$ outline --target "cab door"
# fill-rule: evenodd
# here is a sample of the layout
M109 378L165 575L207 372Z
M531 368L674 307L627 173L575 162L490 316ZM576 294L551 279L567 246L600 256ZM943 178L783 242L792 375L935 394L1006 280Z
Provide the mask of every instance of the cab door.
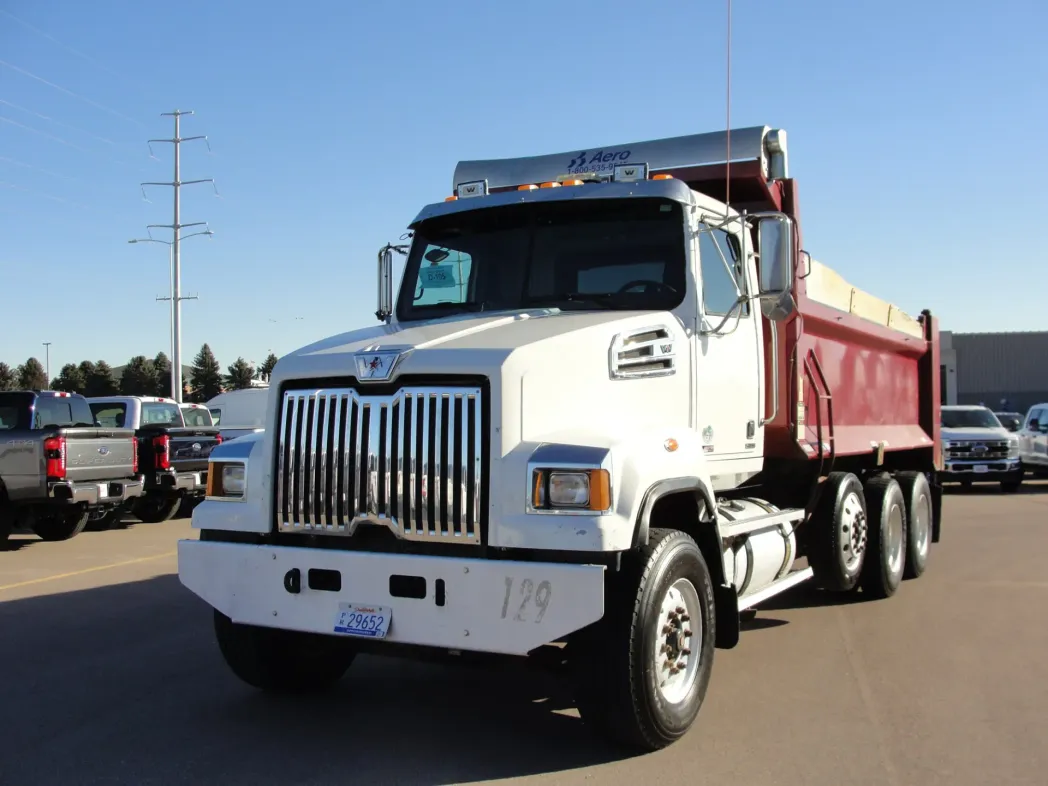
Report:
M698 254L699 308L696 367L697 413L696 427L700 434L708 460L743 465L724 468L726 481L714 485L730 486L738 484L728 475L748 471L752 459L759 460L763 453L763 429L761 422L763 399L763 346L761 340L761 311L748 297L755 288L755 264L751 252L744 260L741 255L740 220L723 226L723 216L707 213L699 215L692 252ZM740 297L745 298L741 304L735 305Z
M1024 425L1020 439L1020 457L1024 463L1037 466L1042 469L1048 467L1048 406L1040 406L1031 408Z

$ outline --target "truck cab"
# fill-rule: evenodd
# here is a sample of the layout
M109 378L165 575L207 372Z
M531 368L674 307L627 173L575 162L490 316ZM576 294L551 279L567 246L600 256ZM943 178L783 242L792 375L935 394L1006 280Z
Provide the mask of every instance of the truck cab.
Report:
M1018 432L1019 454L1024 469L1032 472L1036 478L1043 478L1048 477L1048 403L1042 403L1032 406L1028 411Z
M236 676L262 690L308 690L334 683L360 652L529 656L550 647L565 647L583 720L617 742L648 750L667 746L690 729L704 698L715 649L735 646L741 613L812 578L825 590L884 599L924 572L930 546L940 534L938 326L929 311L916 318L856 288L802 250L797 183L789 177L785 131L758 127L524 158L458 162L448 197L422 208L408 227L408 243L383 247L377 256L377 325L327 338L282 357L272 373L263 431L218 446L211 455L207 497L192 515L201 537L179 542L179 577L212 607L221 652ZM404 275L394 299L393 255L405 257Z

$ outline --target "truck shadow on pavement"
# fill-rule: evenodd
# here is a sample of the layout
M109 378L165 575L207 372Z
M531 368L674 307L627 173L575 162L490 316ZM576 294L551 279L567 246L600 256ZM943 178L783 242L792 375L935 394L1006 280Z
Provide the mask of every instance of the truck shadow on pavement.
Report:
M1 782L14 784L141 783L305 784L356 783L438 784L471 782L562 771L615 761L628 755L598 740L576 715L566 683L556 674L512 664L495 667L444 666L397 659L361 656L333 692L297 698L264 696L237 681L222 662L212 633L210 609L181 586L176 576L167 576L73 592L8 600L0 592L0 651L8 664L24 664L0 676L0 704L8 718Z

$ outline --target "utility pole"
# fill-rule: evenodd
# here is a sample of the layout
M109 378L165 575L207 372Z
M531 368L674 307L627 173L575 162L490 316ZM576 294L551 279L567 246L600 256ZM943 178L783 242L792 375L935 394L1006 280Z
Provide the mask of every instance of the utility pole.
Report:
M46 374L47 380L45 385L45 389L50 389L50 384L51 376L50 378L49 353L49 348L52 342L42 342L45 347L46 358L45 363Z
M180 250L181 230L186 227L199 226L206 226L206 222L182 224L180 218L180 188L184 185L203 183L211 183L214 187L214 180L209 178L196 180L182 181L180 175L180 145L184 141L204 140L211 151L206 135L193 136L184 138L180 136L180 117L195 114L191 111L176 110L172 112L161 113L161 116L170 116L174 118L174 136L170 139L148 139L149 144L162 142L171 143L174 147L174 176L172 182L147 182L140 184L143 188L148 185L172 187L174 196L173 205L173 223L169 225L149 225L171 229L173 238L171 243L172 307L173 354L172 361L172 396L181 404L183 393L181 343L181 300L190 298L183 298L181 294L181 263ZM206 234L210 236L212 232L208 230L199 234Z

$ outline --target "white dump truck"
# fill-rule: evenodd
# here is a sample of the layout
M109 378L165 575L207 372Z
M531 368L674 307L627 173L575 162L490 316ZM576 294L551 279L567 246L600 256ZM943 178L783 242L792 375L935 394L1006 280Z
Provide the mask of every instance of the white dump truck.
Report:
M357 653L527 655L562 646L583 720L611 739L643 749L661 748L684 736L701 709L716 649L736 645L742 612L811 578L826 590L883 599L923 571L941 519L939 327L931 313L912 316L850 284L801 249L797 182L789 177L785 131L755 126L729 134L718 132L528 158L459 162L448 199L426 206L410 224L410 243L382 248L378 257L378 324L317 342L281 358L273 373L264 431L220 445L211 452L207 498L192 514L199 538L179 542L180 581L213 607L219 647L234 674L263 690L313 690L340 680ZM393 300L393 254L406 256L404 276Z

